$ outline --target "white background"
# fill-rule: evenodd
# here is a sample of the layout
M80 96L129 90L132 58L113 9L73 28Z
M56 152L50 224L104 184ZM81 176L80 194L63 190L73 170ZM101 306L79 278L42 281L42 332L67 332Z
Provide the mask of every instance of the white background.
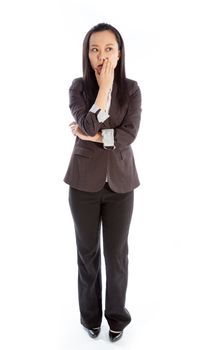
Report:
M4 0L0 6L0 32L1 38L0 53L0 116L1 120L0 137L1 166L0 197L1 202L0 283L1 320L0 329L1 349L37 349L41 350L88 349L105 349L111 346L123 349L170 349L208 349L209 310L208 257L209 230L208 217L209 197L208 142L208 82L209 78L208 25L207 1L165 0L118 1L44 0ZM114 345L109 342L107 334L108 328L104 318L101 334L97 340L90 339L79 324L77 293L77 269L74 231L68 201L68 186L63 182L74 141L67 124L72 120L68 106L68 89L73 79L82 75L82 41L87 31L98 22L109 22L120 31L124 39L126 50L126 68L128 77L137 80L141 88L143 101L142 121L138 137L133 146L141 185L135 192L135 209L129 239L129 284L127 296L127 307L131 313L133 321L127 328L121 341Z

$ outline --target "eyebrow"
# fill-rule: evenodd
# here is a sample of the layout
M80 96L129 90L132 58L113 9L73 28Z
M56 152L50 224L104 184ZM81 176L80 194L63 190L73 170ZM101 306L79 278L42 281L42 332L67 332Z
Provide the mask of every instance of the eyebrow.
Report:
M98 47L100 45L94 44L90 44L90 46L94 46ZM110 46L110 45L114 46L114 44L112 43L108 43L110 44L106 44L106 46Z

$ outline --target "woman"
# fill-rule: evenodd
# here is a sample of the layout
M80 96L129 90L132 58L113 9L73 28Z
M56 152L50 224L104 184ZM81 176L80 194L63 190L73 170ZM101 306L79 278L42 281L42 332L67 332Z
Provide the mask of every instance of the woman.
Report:
M106 280L105 316L109 326L109 337L112 342L120 339L124 329L131 321L131 317L125 306L125 301L128 277L128 235L133 207L134 189L140 185L138 177L131 145L135 139L139 128L141 111L141 94L137 82L126 78L125 73L125 57L123 40L118 30L109 24L101 23L92 28L85 36L83 44L83 77L74 79L69 91L70 97L70 109L75 120L70 125L72 131L76 138L68 169L64 181L69 185L69 201L75 228L78 259L78 289L81 323L93 338L97 337L100 331L102 319L102 295L101 274L100 229L102 224L104 258L105 256Z

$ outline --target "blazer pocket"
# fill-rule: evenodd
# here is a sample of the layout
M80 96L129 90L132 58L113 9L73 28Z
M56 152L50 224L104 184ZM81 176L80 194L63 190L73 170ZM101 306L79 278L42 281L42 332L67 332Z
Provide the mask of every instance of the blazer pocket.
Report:
M126 148L122 150L120 150L121 158L122 160L126 160L131 158L132 154L132 151L130 147L129 147L127 148Z
M75 154L73 155L76 155L88 158L92 158L94 151L90 149L81 147L80 146L76 146L74 149L73 153Z

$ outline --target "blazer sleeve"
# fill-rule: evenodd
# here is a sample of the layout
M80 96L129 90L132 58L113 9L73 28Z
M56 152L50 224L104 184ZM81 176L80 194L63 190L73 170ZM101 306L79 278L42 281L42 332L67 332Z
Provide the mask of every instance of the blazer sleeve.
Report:
M97 115L98 115L101 110L102 109L99 109L95 112L90 111L87 110L84 96L82 78L78 78L73 80L72 84L69 90L69 94L70 102L69 106L72 114L74 118L80 129L88 135L93 136L100 130L104 127L103 123L98 121Z
M127 112L120 126L115 128L114 129L114 143L116 148L130 145L135 139L137 135L139 129L141 118L141 92L139 87L136 81L134 81L134 85L131 93L129 99L129 104Z

